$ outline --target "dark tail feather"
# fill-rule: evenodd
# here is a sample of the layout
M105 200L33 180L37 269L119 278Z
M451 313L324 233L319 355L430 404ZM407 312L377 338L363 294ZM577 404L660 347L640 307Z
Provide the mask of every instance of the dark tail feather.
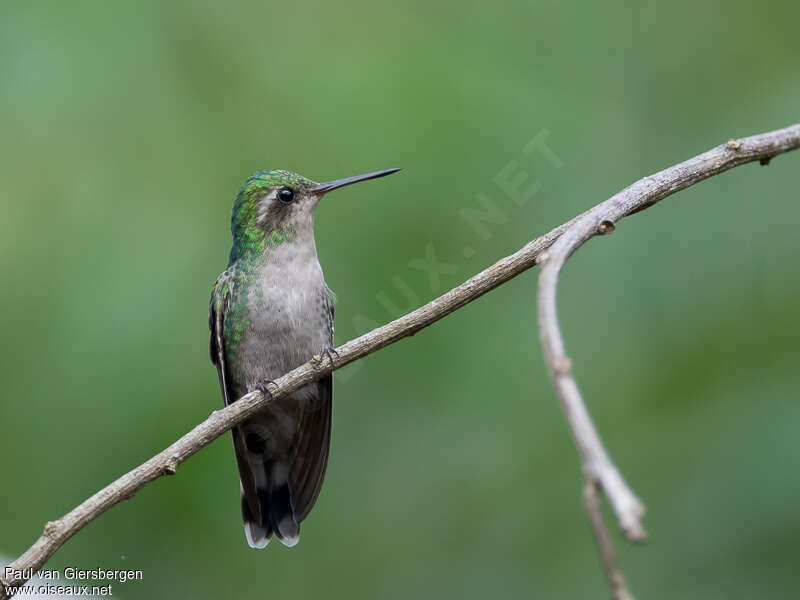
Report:
M250 548L262 549L267 546L273 533L269 526L263 527L257 493L256 475L263 475L264 466L260 464L257 468L249 461L243 434L239 426L231 430L240 477L241 510L245 535Z
M262 526L261 521L251 510L246 495L242 489L241 502L241 506L244 530L247 541L250 547L256 549L262 549L268 545L272 534L272 530L268 525L266 528Z
M288 481L288 467L284 461L276 460L265 466L269 475L268 489L259 489L258 493L262 520L262 527L271 529L285 546L292 547L299 542L300 528L295 516L292 496Z
M291 547L299 542L300 527L295 516L291 491L287 480L288 470L285 462L280 460L251 463L250 467L254 472L254 478L258 483L255 487L255 503L250 502L246 494L242 492L241 505L244 530L249 545L253 548L259 549L267 547L273 532L284 545Z
M332 404L332 379L330 375L319 381L315 390L317 397L301 406L297 419L297 429L288 447L288 454L271 454L258 435L233 434L242 485L242 513L247 541L252 548L265 548L273 532L285 546L292 547L298 543L301 523L309 513L318 496L324 476L329 452ZM243 425L256 434L263 429L269 430L280 425L277 418L269 413Z

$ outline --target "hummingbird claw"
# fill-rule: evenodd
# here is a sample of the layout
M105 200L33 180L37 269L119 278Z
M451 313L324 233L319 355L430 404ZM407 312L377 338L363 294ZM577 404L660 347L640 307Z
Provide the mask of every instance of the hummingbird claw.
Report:
M270 385L274 386L277 390L278 386L273 380L265 380L254 387L255 389L272 399L272 393L269 388Z
M327 357L332 367L335 363L334 356L336 360L340 359L340 355L335 348L328 348L322 351L322 355L323 354Z
M335 361L341 358L337 351L333 348L326 348L319 353L312 356L310 360L315 366L321 366L323 363L323 356L327 357L330 364L330 366L335 366Z

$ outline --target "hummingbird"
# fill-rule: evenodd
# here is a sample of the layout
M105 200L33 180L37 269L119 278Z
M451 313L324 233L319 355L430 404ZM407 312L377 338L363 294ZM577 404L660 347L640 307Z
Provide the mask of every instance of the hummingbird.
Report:
M255 389L269 394L268 383L318 355L332 353L334 333L334 296L325 281L317 253L314 232L315 211L323 195L348 185L392 174L401 169L387 169L319 184L298 174L284 170L260 171L249 177L239 190L232 209L231 228L233 240L228 265L213 285L209 314L211 362L216 366L225 406ZM242 516L246 540L252 548L265 548L273 533L285 546L292 547L299 541L300 525L312 509L322 486L329 454L332 405L332 374L328 375L266 405L260 412L232 429L233 444L239 472Z

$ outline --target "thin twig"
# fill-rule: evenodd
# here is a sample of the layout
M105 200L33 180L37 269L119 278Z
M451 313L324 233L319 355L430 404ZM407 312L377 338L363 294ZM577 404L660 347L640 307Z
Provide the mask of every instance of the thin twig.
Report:
M597 483L589 476L585 477L584 498L585 506L590 522L610 591L614 600L634 600L627 587L622 573L619 568L616 554L608 531L604 522L600 506Z
M6 586L17 587L26 581L28 569L37 570L71 537L90 522L120 502L131 497L141 488L161 476L174 473L180 464L226 431L259 411L271 400L280 398L322 376L421 330L535 265L540 254L566 231L575 231L574 227L596 213L594 208L546 234L531 241L516 253L505 258L434 300L416 310L340 346L327 359L316 357L276 380L270 398L257 391L249 393L230 405L211 414L208 418L163 451L102 489L61 518L45 525L43 535L23 554L9 566L13 571L0 588L0 600L7 598ZM676 191L714 174L753 160L765 160L783 152L800 148L800 124L788 128L740 140L736 148L728 144L663 172L686 170L687 163L700 160L704 167L689 178L677 178L686 184L671 188L663 186L659 174L644 179L627 189L642 188L637 192L647 201L636 204L639 210ZM632 207L621 211L612 222L633 211Z
M556 295L559 274L565 263L576 250L592 237L613 232L617 222L624 217L649 207L666 197L714 175L739 165L758 160L765 166L774 155L798 148L800 125L795 125L784 129L728 142L693 158L640 180L573 220L559 238L539 257L542 268L539 280L538 305L540 334L548 370L579 450L585 475L593 484L607 495L623 530L631 540L641 541L647 538L642 522L644 507L625 481L608 455L592 422L572 373L572 362L566 354L557 316ZM609 583L615 581L619 572L614 561L604 562ZM608 551L602 545L611 541L606 537L602 544L595 526L601 556Z
M540 258L543 265L539 280L538 306L540 336L549 373L580 453L585 474L601 487L609 497L621 526L629 538L636 541L644 541L647 536L641 521L644 514L644 506L628 486L607 453L582 398L572 372L571 360L566 356L556 313L556 291L560 270L569 254L570 246L556 246L563 236Z

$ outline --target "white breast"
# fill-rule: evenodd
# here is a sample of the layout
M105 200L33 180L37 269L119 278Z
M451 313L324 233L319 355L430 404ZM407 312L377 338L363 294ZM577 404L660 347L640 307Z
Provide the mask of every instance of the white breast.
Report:
M245 332L241 350L243 360L247 365L246 373L253 373L255 381L275 378L298 366L330 346L325 284L321 267L314 248L302 248L295 244L282 244L259 269L259 273L249 292L248 303L250 323Z

